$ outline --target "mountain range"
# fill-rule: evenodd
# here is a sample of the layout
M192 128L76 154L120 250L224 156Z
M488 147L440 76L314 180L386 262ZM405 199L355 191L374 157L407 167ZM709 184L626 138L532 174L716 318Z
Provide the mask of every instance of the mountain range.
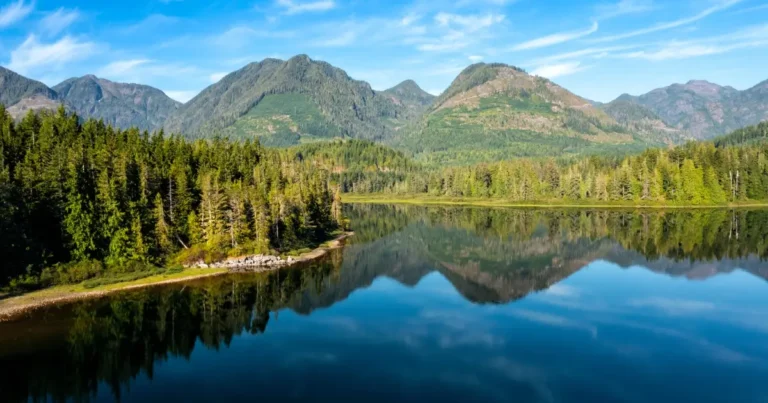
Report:
M742 127L768 120L768 80L743 91L702 81L675 84L638 96L622 95L610 103L600 104L581 97L545 78L531 75L512 65L479 63L466 67L442 94L436 97L424 91L411 79L389 89L377 92L366 82L353 79L344 70L300 54L287 60L269 59L250 64L226 76L184 104L174 101L158 89L144 85L119 83L89 75L69 79L52 87L0 67L0 102L18 119L30 110L53 109L62 104L82 117L102 119L108 124L121 128L135 127L152 131L162 129L194 138L221 135L237 138L258 138L267 146L286 146L338 138L366 139L392 146L411 153L424 163L470 163L526 156L561 156L635 151L651 146L664 146L696 139L709 139Z
M69 79L51 88L37 81L29 79L0 66L0 103L6 105L10 114L18 119L29 111L52 110L63 104L67 110L76 112L80 117L102 119L106 124L121 128L138 127L139 129L153 131L161 129L169 115L182 105L157 89L146 85L118 83L90 75Z

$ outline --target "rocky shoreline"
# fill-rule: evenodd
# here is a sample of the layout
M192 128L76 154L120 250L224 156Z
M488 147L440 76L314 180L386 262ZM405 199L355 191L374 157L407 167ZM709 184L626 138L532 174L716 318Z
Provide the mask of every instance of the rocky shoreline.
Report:
M254 269L277 268L289 266L296 263L297 259L290 257L284 260L281 256L265 255L251 255L234 258L230 258L222 261L207 264L203 260L190 265L185 265L185 268L195 268L199 269L218 268L225 268L234 271L246 271L250 268Z
M0 323L17 320L39 309L56 305L70 303L87 299L98 298L119 292L139 289L162 285L186 282L204 278L223 275L236 272L261 272L273 270L316 259L325 255L328 251L342 247L345 239L353 235L353 232L346 232L333 240L326 246L317 248L298 257L289 257L285 259L278 256L264 255L253 255L227 259L222 261L209 264L198 262L186 268L213 269L227 269L227 271L218 271L174 279L163 280L151 283L141 284L128 284L123 287L107 290L75 292L69 292L52 295L38 295L32 293L0 301Z

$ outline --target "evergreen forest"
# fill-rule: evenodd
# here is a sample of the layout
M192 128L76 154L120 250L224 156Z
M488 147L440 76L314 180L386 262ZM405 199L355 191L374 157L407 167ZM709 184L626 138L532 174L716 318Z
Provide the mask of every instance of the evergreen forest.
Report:
M266 149L257 142L234 142L222 139L190 141L178 136L167 136L161 131L151 135L134 128L126 130L115 129L97 120L80 121L77 115L67 113L62 106L57 112L30 113L16 123L0 105L0 242L4 247L4 263L0 269L0 284L23 289L59 284L71 284L107 277L123 280L132 279L200 260L209 261L249 253L280 253L314 246L326 240L341 222L341 202L329 186L328 173L285 153Z

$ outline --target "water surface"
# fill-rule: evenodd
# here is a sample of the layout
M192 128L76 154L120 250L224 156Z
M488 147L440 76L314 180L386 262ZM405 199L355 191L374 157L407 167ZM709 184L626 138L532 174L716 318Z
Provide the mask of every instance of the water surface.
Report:
M699 210L691 212L551 210L373 206L360 205L347 209L357 234L346 247L315 263L271 273L229 276L115 295L104 299L48 309L18 322L0 325L0 394L3 400L184 401L269 400L296 401L486 401L573 402L768 402L768 263L768 211Z

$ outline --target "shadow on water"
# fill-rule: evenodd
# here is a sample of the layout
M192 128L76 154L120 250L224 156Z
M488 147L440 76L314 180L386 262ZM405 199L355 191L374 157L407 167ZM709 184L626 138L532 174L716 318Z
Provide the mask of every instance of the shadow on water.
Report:
M383 277L413 288L426 276L438 272L465 300L475 304L507 304L554 285L595 261L608 261L623 267L642 267L664 275L701 280L739 268L765 280L768 275L763 259L768 257L768 211L737 211L715 210L677 211L530 210L369 205L357 205L346 208L357 234L346 247L308 265L268 273L232 275L114 295L107 298L51 308L18 322L0 325L0 392L6 401L87 399L96 397L100 387L107 386L113 398L120 399L140 373L152 380L157 365L174 357L190 358L197 347L216 351L229 346L238 336L264 334L273 320L286 309L304 316L334 305Z

